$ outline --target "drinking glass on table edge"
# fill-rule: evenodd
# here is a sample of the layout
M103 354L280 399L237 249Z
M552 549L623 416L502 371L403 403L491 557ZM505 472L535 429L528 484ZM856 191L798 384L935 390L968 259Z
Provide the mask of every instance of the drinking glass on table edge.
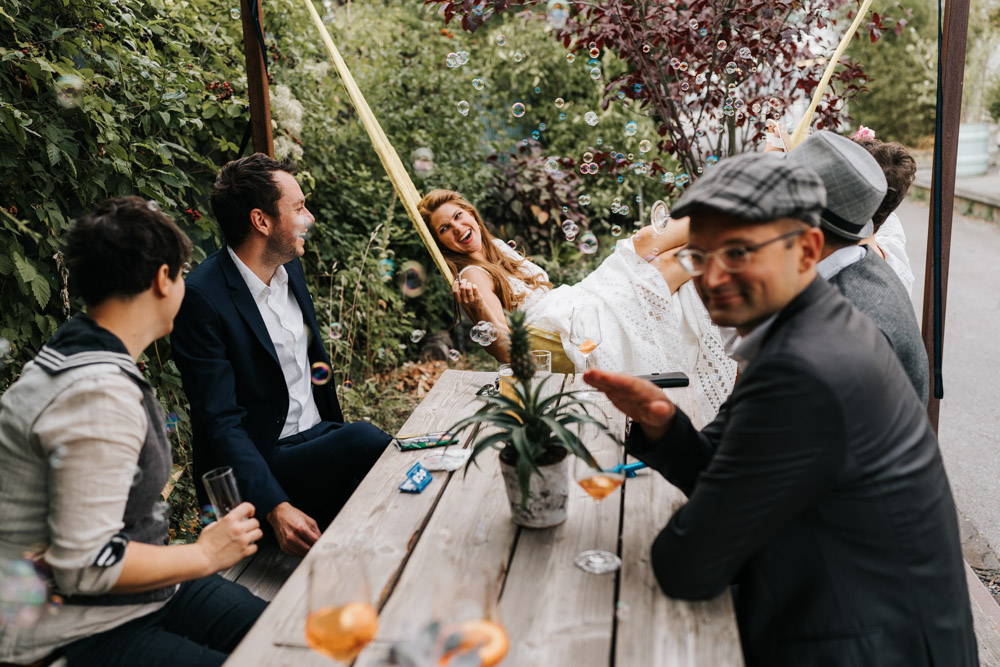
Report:
M593 467L588 461L576 456L574 463L575 480L598 504L611 494L625 482L625 472L622 467L624 462L624 451L618 444L606 445L603 450L592 452L598 467ZM591 549L578 553L573 561L578 567L591 574L604 574L617 571L621 565L621 560L616 554L598 549Z
M202 481L210 502L213 507L216 519L221 519L242 502L235 476L231 467L226 466L211 470L202 475Z
M551 373L551 352L543 350L535 350L530 352L530 356L532 361L536 377Z
M517 400L514 382L516 382L511 364L504 363L499 366L498 374L499 378L499 394L513 400Z
M439 591L434 603L434 620L440 624L433 650L433 663L445 667L462 664L469 664L470 653L477 653L479 667L493 667L501 662L509 650L509 639L501 621L498 606L499 590L496 579L484 568L473 576L473 581L455 579Z
M602 339L600 319L597 309L593 306L577 306L572 310L571 320L570 341L584 358L585 362L585 370L591 367L589 359L594 350L600 345ZM587 391L579 393L580 397L589 400L595 400L603 396L600 392Z
M327 556L314 558L309 564L307 588L308 604L308 614L305 626L305 639L311 649L342 664L350 664L375 636L378 629L378 614L373 604L366 570L361 560L346 561Z

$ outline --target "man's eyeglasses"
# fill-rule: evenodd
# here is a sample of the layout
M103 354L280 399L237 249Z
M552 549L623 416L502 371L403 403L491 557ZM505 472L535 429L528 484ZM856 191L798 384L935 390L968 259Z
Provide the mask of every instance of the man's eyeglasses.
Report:
M683 269L691 276L698 276L704 273L710 260L714 258L721 268L729 273L737 273L744 270L750 263L752 253L773 242L798 236L805 233L805 229L798 229L757 244L750 246L733 246L725 247L710 253L686 248L677 252L676 256Z

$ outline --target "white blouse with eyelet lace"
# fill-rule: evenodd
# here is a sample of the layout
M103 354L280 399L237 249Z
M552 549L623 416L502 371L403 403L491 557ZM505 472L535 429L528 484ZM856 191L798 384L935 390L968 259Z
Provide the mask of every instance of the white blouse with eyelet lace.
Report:
M599 313L602 341L591 355L593 367L632 374L684 371L697 388L702 416L712 418L731 392L736 374L736 363L726 355L725 344L734 333L721 330L713 323L690 281L684 284L673 294L657 269L636 254L631 239L617 241L615 252L578 284L549 288L529 289L524 281L516 277L508 278L515 295L526 294L518 309L527 312L527 325L558 334L561 338L564 351L580 373L585 369L585 360L569 339L573 308L578 305L594 305ZM525 259L519 268L527 277L540 274L548 280L543 269ZM500 251L515 259L524 258L497 238L494 242ZM468 265L459 275L472 268Z

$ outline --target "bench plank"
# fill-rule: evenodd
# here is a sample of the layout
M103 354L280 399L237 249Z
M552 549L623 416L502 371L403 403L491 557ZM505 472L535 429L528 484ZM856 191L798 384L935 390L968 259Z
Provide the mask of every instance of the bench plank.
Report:
M424 452L400 452L390 445L306 558L336 557L337 553L365 553L370 557L367 566L372 587L381 607L423 530L428 515L447 486L451 475L438 474L422 494L403 494L395 488L403 481L407 468L424 456ZM293 574L277 594L252 631L232 654L227 664L245 666L253 665L312 664L313 654L318 658L317 665L330 663L306 648L304 641L306 570L304 566ZM495 372L476 373L447 370L398 432L404 436L443 430L460 418L471 414L481 405L474 393L481 385L495 380ZM300 656L301 661L288 661L288 655Z
M657 584L650 562L650 548L655 538L674 512L686 501L685 495L655 472L646 470L627 482L624 489L624 522L622 534L622 566L619 600L628 611L628 618L619 618L616 624L615 665L667 665L679 667L698 667L709 664L714 667L743 666L743 660L731 596L728 591L711 601L689 602L667 598ZM698 409L696 388L690 387L663 390L667 396L685 411L695 426L702 427L705 422ZM649 628L656 628L657 632L650 635Z

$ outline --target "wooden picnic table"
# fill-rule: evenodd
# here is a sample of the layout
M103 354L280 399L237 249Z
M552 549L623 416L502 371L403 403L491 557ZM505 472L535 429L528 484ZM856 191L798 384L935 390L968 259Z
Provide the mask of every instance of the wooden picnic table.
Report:
M497 456L485 453L467 474L438 472L422 494L408 494L397 491L407 469L427 452L400 452L390 445L307 557L304 565L293 572L249 634L225 664L241 666L329 666L332 662L307 648L304 639L308 561L318 558L365 562L379 617L378 635L353 663L358 667L377 665L393 640L402 638L430 619L434 602L444 591L484 589L485 577L495 580L500 618L510 638L510 652L501 665L516 667L582 667L597 666L640 667L744 665L730 593L709 601L689 602L668 599L658 588L649 561L651 543L684 498L683 494L657 474L647 470L628 480L619 493L598 504L577 487L570 493L568 522L555 528L541 530L521 529L512 523ZM399 436L441 431L481 406L475 390L495 379L495 373L446 371L400 430ZM597 547L618 553L624 562L618 575L589 575L576 567L572 559L579 551ZM664 390L700 426L702 421L692 387ZM625 418L608 400L598 401L617 432L624 434ZM578 375L552 379L567 389L584 387ZM592 447L610 446L610 440L592 431L584 440ZM471 433L460 445L468 446L475 436Z

